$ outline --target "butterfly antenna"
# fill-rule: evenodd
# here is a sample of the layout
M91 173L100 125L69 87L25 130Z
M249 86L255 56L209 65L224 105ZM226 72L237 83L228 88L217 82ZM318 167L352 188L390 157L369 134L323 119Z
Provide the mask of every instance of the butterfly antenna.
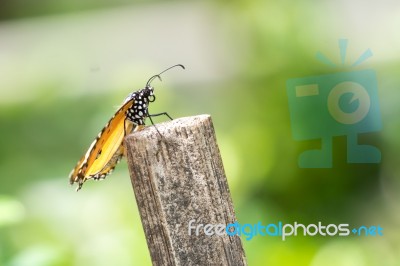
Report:
M185 68L182 64L177 64L175 65L174 65L166 69L158 74L155 75L151 77L150 78L146 84L146 86L150 86L150 84L154 79L158 77L160 80L161 82L162 80L160 75L169 70L175 67L179 67L178 66L182 68L182 69L186 69Z

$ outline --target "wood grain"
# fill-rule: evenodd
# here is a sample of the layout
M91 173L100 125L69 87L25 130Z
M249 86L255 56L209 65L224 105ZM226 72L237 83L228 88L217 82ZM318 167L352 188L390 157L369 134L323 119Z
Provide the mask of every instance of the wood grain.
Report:
M195 230L188 231L190 220L194 220L191 225L196 226L200 224L227 224L236 222L235 214L211 118L208 114L191 117L183 118L156 125L160 135L154 126L149 126L141 131L133 133L125 138L128 163L131 179L153 265L247 265L240 237L224 235L206 235L202 229L197 236Z

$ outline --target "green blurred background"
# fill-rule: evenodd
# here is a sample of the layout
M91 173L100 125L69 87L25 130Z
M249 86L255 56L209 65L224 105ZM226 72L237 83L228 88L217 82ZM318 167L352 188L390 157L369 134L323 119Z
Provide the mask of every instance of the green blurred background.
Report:
M181 63L187 67L186 71L174 70L164 74L163 82L153 81L158 100L149 108L152 113L167 111L175 118L206 113L212 115L238 219L242 223L319 223L348 223L355 226L379 225L384 228L384 237L291 237L284 241L277 237L255 237L249 241L243 240L249 265L400 265L400 120L400 74L400 5L394 0L372 1L256 1L89 1L7 0L1 2L0 15L0 241L0 265L150 265L150 258L130 183L126 162L120 163L115 173L102 182L88 182L78 194L68 183L68 174L94 138L129 92L142 88L149 77L171 65ZM382 132L362 134L360 142L376 145L382 152L382 164L346 164L346 137L334 137L333 169L302 169L297 167L297 159L302 150L319 146L318 141L294 142L291 132L286 87L286 79L370 68L376 70L383 127ZM346 66L336 67L326 66L314 58L318 50L336 63L340 62L338 42L341 37L349 40L346 65L350 65L369 47L375 55L359 66L353 68Z

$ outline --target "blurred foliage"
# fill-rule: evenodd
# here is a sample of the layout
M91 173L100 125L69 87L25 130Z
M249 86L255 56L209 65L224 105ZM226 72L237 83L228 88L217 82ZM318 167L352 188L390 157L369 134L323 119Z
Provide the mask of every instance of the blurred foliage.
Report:
M34 17L47 15L62 14L73 12L77 12L94 10L104 8L108 8L117 7L121 5L128 4L132 3L132 1L127 0L107 1L109 0L93 1L78 1L74 0L70 1L58 1L44 0L34 1L18 0L14 1L6 0L2 0L2 7L0 10L0 20L18 19L19 18Z
M355 21L349 20L359 11L349 9L344 2L287 1L179 2L140 4L122 0L113 2L104 0L93 2L7 1L1 4L0 20L9 20L0 24L0 117L0 167L2 171L0 191L0 265L150 265L150 259L124 162L118 166L115 173L103 182L88 182L80 193L74 193L67 180L68 173L128 93L141 87L150 76L166 66L158 61L141 66L141 54L155 60L159 54L150 48L153 42L166 58L159 58L161 62L184 63L188 69L181 73L172 73L156 85L157 100L150 108L153 113L167 110L174 117L208 113L212 116L238 219L242 223L294 223L348 223L355 226L380 224L384 229L384 237L293 237L285 241L277 237L256 237L249 241L243 240L249 265L397 265L400 260L399 210L400 190L399 91L400 80L397 74L400 64L395 50L384 53L387 49L385 43L374 36L382 31L398 37L394 27L387 28L382 20L373 33L364 33ZM302 169L297 167L298 156L302 151L321 146L318 140L299 142L292 139L286 88L286 79L352 70L344 65L334 69L314 59L318 48L330 58L338 58L337 39L346 37L339 34L349 35L349 56L354 58L369 47L378 54L354 70L372 68L377 71L382 118L384 126L382 131L360 135L359 142L377 146L383 153L382 164L346 164L346 137L333 137L333 169ZM63 35L72 36L76 33L96 37L95 32L104 37L104 43L69 43L57 42ZM130 52L137 48L128 46L123 52L119 42L131 36L133 44L145 43L143 50L137 51L138 62L131 62ZM390 17L378 2L369 10L381 10L371 20ZM113 19L107 20L96 15L99 7ZM190 20L184 25L177 19L187 13ZM58 35L43 35L41 27L45 33L55 28ZM145 28L139 32L130 18ZM101 18L114 24L103 28ZM31 44L26 40L35 40L34 51L30 53ZM32 16L37 16L34 27L29 19ZM185 27L195 35L182 34ZM84 23L95 20L93 28ZM392 19L389 23L399 25L399 20ZM187 46L200 41L199 47ZM158 28L167 22L170 27ZM158 31L152 33L152 24Z

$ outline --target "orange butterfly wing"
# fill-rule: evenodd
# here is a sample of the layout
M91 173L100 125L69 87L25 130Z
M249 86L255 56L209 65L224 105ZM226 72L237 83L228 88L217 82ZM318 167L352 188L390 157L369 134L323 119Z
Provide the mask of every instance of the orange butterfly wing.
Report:
M130 108L131 108L134 103L134 99L132 99L125 102L123 106L119 108L115 114L105 126L91 145L86 153L78 162L76 166L72 171L70 175L70 184L78 183L78 190L80 189L85 181L92 178L97 179L104 178L111 173L115 166L120 160L124 153L124 149L122 144L125 133L129 133L140 128L137 126L126 120L125 112Z

